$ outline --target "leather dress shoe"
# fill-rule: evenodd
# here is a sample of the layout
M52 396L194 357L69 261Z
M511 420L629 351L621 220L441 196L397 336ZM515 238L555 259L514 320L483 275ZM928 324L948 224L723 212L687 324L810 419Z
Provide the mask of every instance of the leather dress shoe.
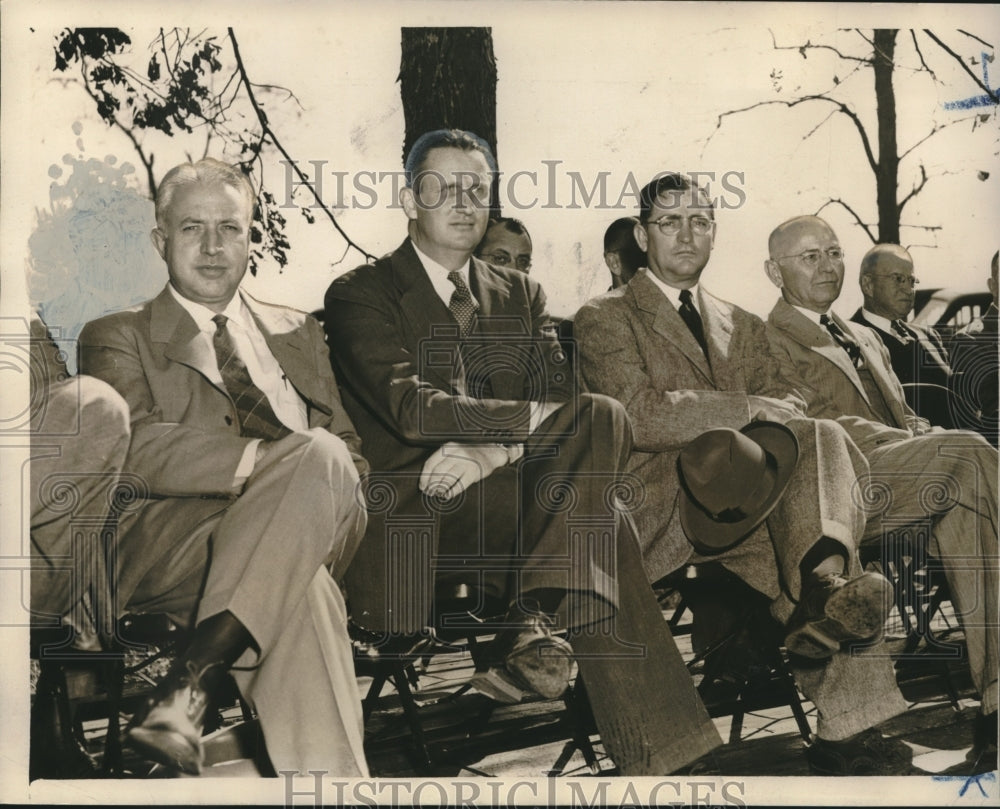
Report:
M987 714L977 713L975 720L973 746L967 758L971 765L971 775L995 771L998 769L998 716L996 710Z
M39 679L31 709L30 740L29 782L39 778L54 779L71 779L94 778L100 773L94 760L88 753L74 731L69 711L65 685L60 679L44 677Z
M893 592L891 583L878 573L868 572L849 580L842 576L832 575L817 578L805 585L800 599L786 627L785 645L790 653L814 659L828 658L838 651L844 641L878 642L883 637L885 622L892 604Z
M832 776L903 775L912 772L912 749L902 741L883 736L876 728L870 728L844 740L832 741L816 738L807 750L807 757L812 774Z
M184 668L169 673L133 717L125 734L126 743L150 760L195 776L200 773L204 757L201 742L206 713L211 699L203 684L206 671L220 664L211 664L199 670L189 661Z
M521 613L507 618L512 624L499 632L491 645L491 666L474 674L470 684L478 691L500 702L511 704L519 702L529 693L536 693L548 699L557 698L565 692L571 680L573 661L573 649L567 641L552 634L552 620L542 612L529 614Z

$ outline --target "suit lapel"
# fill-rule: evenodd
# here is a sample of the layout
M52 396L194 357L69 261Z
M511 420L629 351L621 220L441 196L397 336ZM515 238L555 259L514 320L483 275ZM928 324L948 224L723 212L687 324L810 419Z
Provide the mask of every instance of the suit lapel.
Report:
M709 350L709 361L715 377L719 379L721 371L729 367L729 350L733 332L734 323L730 306L711 295L699 286L699 306L703 321L706 340Z
M905 409L905 400L901 399L897 389L889 375L890 368L887 366L881 351L883 347L878 337L870 334L863 328L854 328L854 324L846 323L834 315L835 321L858 343L866 366L884 401L889 408L897 426L906 429L907 425Z
M512 348L516 346L518 336L533 337L530 324L522 322L520 335L510 329L517 328L509 321L500 325L499 330L491 317L517 318L524 313L511 312L511 282L481 261L473 257L470 264L470 288L480 307L477 321L471 334L484 336L501 333L515 340ZM488 375L489 385L487 396L505 399L519 399L523 397L523 375L509 373L508 363L496 363L490 362L485 364L490 370ZM479 351L489 351L489 342L481 342Z
M199 338L201 333L194 320L175 299L168 288L164 288L151 305L150 335L153 343L165 344L164 355L167 359L188 366L199 373L224 395L229 396L223 385L214 354L211 350L207 341Z
M699 374L714 388L714 379L706 357L700 346L675 308L653 281L644 275L637 275L628 286L628 294L632 294L636 307L640 310L649 328L675 346L685 357Z

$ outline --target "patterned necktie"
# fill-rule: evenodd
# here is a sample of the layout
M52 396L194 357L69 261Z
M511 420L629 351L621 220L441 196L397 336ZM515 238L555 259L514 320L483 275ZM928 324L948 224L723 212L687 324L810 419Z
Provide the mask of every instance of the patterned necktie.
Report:
M820 322L828 331L836 343L845 350L855 367L859 367L861 362L861 355L860 348L857 343L844 332L827 314L820 315Z
M703 327L703 323L699 314L692 301L692 295L689 289L680 290L680 295L681 305L679 309L680 315L699 344L707 359L708 357L708 350Z
M253 382L246 366L239 354L227 325L228 318L220 314L212 318L217 328L213 340L218 368L225 386L235 404L243 436L268 440L277 440L292 433L277 417L264 393Z
M470 332L476 317L476 313L478 309L478 303L474 298L468 285L459 270L449 272L447 278L456 287L450 298L449 308L458 323L461 337L466 337Z
M914 338L914 336L910 330L902 320L897 319L892 321L891 324L893 330L901 341L905 344L911 342Z

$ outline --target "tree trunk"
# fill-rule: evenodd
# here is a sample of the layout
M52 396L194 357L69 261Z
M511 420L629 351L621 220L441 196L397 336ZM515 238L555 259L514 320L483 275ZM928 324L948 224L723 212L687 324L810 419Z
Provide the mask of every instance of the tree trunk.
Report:
M897 29L875 29L874 34L874 76L877 111L879 152L876 176L879 225L879 243L900 243L900 212L897 203L898 167L899 162L896 135L896 107L892 77L894 66L894 52Z
M490 28L407 28L402 28L400 82L405 124L403 151L404 160L415 140L426 131L443 128L456 128L471 131L483 138L496 156L496 93L497 73ZM491 203L494 215L499 215L498 191L494 184Z

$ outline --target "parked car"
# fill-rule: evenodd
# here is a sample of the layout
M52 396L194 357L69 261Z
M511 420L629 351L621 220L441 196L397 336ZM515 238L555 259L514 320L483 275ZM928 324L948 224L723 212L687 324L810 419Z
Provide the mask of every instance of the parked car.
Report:
M946 341L958 330L983 313L989 306L992 300L990 291L953 287L919 290L915 297L913 322L918 324L935 328Z

